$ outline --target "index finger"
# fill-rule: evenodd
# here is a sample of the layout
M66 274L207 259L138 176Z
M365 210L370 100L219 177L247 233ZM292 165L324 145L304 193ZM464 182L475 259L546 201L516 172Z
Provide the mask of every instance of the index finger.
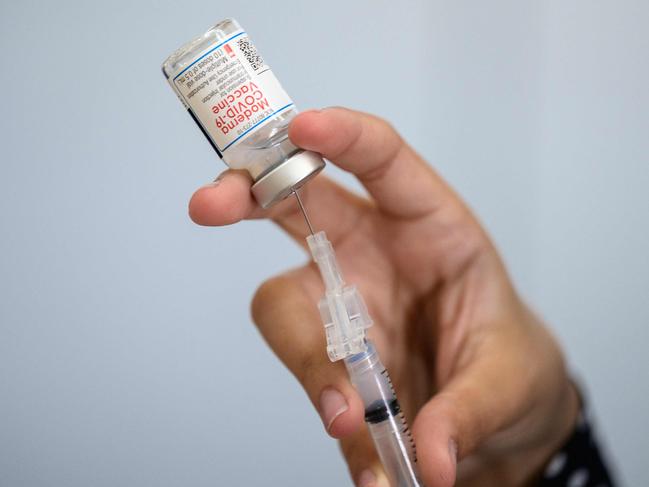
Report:
M379 207L388 214L398 217L412 217L423 216L434 211L445 201L453 197L450 189L425 161L412 149L386 121L371 115L343 108L329 108L319 111L309 111L298 114L292 122L289 131L289 136L295 145L319 153L343 169L355 174L373 197Z

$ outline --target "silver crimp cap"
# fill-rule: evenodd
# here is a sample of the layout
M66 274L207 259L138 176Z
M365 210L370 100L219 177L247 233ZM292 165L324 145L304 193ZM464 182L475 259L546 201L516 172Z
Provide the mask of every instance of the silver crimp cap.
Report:
M299 188L316 175L323 169L325 165L324 161L320 155L314 152L308 151L301 151L291 157L284 162L278 165L260 178L256 180L251 189L254 196L257 201L263 208L267 208L289 196L294 190Z

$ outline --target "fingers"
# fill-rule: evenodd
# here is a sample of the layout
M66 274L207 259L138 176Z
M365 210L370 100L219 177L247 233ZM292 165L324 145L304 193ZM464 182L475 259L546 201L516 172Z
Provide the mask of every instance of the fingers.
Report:
M362 487L386 487L390 486L364 422L364 405L348 378L347 372L342 362L331 363L326 354L326 342L313 297L321 292L321 284L313 267L304 267L270 280L260 287L253 300L252 307L253 318L263 336L275 353L300 382L320 416L324 428L332 437L341 439L341 447L355 485Z
M189 205L189 216L198 224L208 226L220 226L232 224L245 219L270 218L301 244L304 244L304 239L308 234L308 228L294 198L290 197L267 210L260 209L250 191L251 181L246 171L227 170L214 182L200 188L194 194ZM301 197L316 229L326 231L331 241L335 242L341 236L353 229L369 206L365 200L352 194L327 178L319 175L307 185L300 190Z
M191 198L189 205L189 214L193 221L198 224L208 226L220 226L232 224L246 218L254 211L257 206L250 192L251 183L247 171L226 170L215 181L198 189Z
M303 387L320 416L325 430L333 437L340 438L353 433L363 423L363 404L349 381L344 366L341 362L331 363L326 354L326 344L321 322L314 301L320 290L315 272L312 268L304 267L288 274L268 281L261 286L253 299L252 308L253 318L263 336L280 359L296 377Z
M433 211L446 201L452 198L452 193L446 185L397 133L387 122L374 116L342 108L330 108L320 111L311 111L298 114L291 124L289 134L292 141L300 147L320 153L340 167L355 174L369 191L380 208L389 214L400 217L412 217L421 216Z
M340 443L343 454L347 462L351 477L357 487L391 487L380 461L366 425L364 425L350 436L342 439Z
M332 108L317 112L313 111L300 114L291 123L289 134L294 143L300 147L319 152L342 168L355 174L370 192L379 208L392 216L407 218L424 216L447 204L459 201L448 187L425 162L407 145L390 125L377 117L341 108ZM270 217L301 242L306 234L306 228L294 202L291 197L266 211L260 209L250 192L251 181L246 171L228 170L216 181L199 189L192 197L189 207L190 216L197 224L213 226L229 225L246 218ZM302 188L301 192L309 209L318 208L312 214L317 228L326 230L333 242L337 239L334 233L343 234L353 228L370 204L346 191L325 177L319 176Z

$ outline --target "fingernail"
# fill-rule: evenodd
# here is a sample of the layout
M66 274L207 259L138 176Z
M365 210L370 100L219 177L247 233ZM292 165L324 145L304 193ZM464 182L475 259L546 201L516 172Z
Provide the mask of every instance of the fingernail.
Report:
M348 408L347 402L344 396L338 391L332 388L325 388L320 395L320 412L321 418L328 433L336 418L345 412Z
M378 476L375 486L378 487L390 487L390 482L384 472L382 469Z
M213 180L213 181L202 186L202 188L209 188L216 187L221 181L224 175L224 173L222 173Z
M454 466L457 464L457 458L458 448L456 442L451 438L449 441L449 453L451 461Z
M357 487L390 487L390 483L387 477L381 469L380 474L379 472L378 477L371 469L366 469L358 476L357 483Z
M366 468L359 476L357 482L357 487L377 487L377 481L376 477L372 471Z

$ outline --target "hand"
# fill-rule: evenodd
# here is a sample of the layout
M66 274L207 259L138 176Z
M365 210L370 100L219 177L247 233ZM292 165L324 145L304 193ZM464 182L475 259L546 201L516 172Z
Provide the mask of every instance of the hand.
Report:
M321 175L305 186L302 195L316 228L325 230L335 249L346 281L359 287L375 323L369 334L391 375L404 412L412 424L422 479L427 487L445 487L453 485L516 486L529 484L572 430L578 409L578 398L568 378L560 349L548 331L517 295L494 246L467 207L417 153L382 119L345 109L335 108L299 114L291 124L289 136L296 145L319 153L343 169L354 173L369 192L370 200L353 194ZM388 485L363 422L363 406L349 381L343 364L328 362L324 332L315 304L324 293L319 274L311 263L264 282L252 302L253 319L270 346L301 383L331 436L339 438L354 482L365 487ZM201 225L226 225L248 218L269 217L304 246L307 227L292 198L265 212L251 199L249 177L240 171L226 171L217 183L197 190L190 203L190 216Z

